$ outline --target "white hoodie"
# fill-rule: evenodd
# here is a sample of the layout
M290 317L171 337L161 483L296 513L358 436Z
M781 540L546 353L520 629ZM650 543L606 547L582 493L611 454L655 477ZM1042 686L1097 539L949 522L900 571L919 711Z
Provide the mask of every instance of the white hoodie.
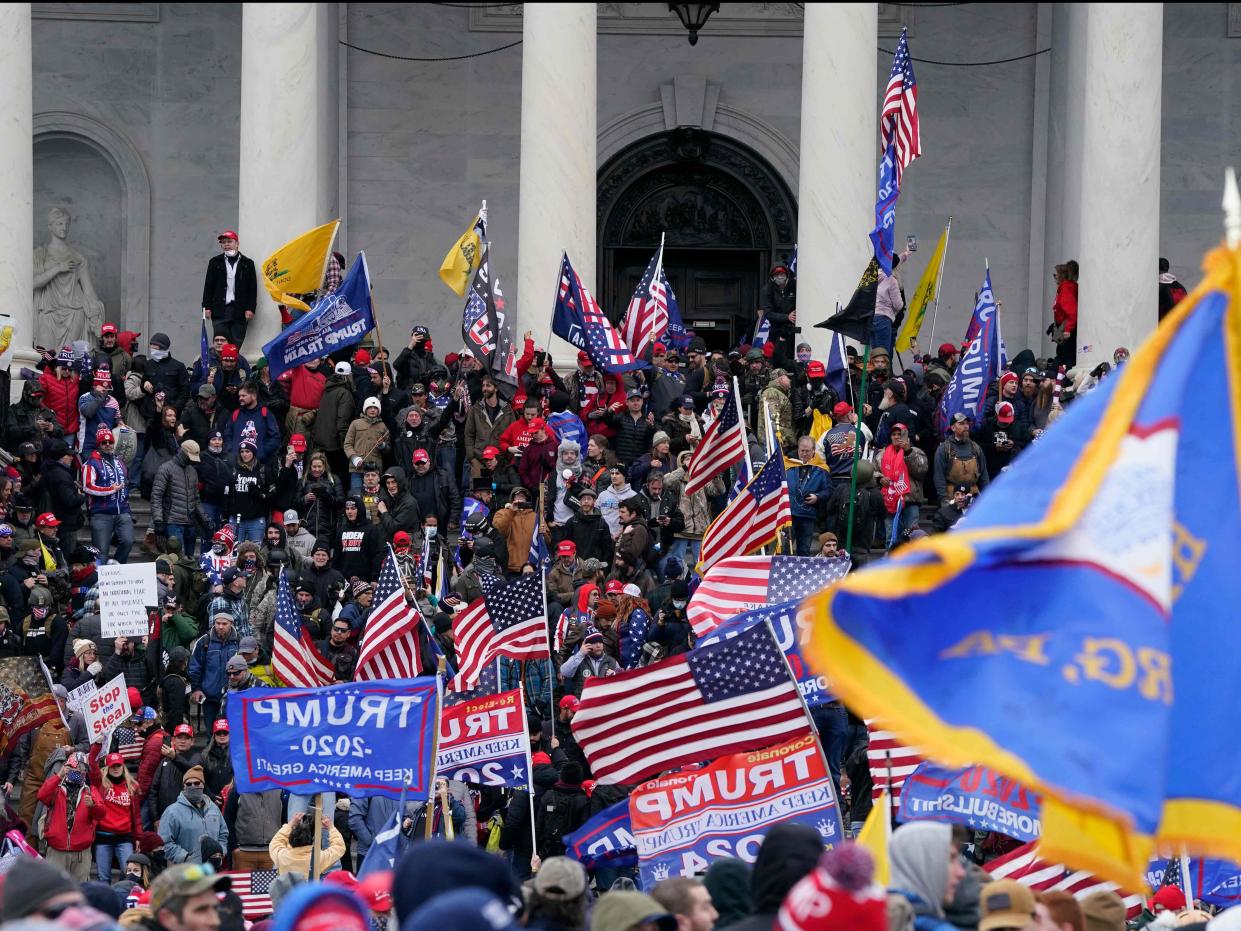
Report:
M617 489L609 485L597 494L596 506L609 528L610 533L614 539L619 535L621 530L618 510L620 502L636 494L627 483Z

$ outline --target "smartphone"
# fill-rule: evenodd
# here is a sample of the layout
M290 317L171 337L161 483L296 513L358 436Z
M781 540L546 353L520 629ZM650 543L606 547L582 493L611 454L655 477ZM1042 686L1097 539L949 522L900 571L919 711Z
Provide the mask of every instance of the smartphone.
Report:
M907 235L906 240L906 247L909 252L917 252L917 239L916 235Z

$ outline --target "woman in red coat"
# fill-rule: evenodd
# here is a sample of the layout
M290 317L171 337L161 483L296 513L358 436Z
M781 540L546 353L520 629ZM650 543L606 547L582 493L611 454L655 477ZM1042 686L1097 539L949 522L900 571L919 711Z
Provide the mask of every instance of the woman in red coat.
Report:
M66 440L71 446L75 444L79 425L79 376L74 370L74 361L72 352L67 346L59 351L53 365L44 368L40 376L40 384L44 391L44 406L52 411L57 422L64 432Z
M111 867L114 856L123 875L128 857L133 853L136 836L142 831L139 796L137 782L127 769L122 754L115 752L107 755L102 768L95 765L101 748L101 744L93 744L90 753L90 769L92 785L103 797L102 814L98 820L94 848L98 879L111 884Z
M1056 357L1058 363L1071 369L1076 363L1078 308L1078 264L1074 259L1056 266L1054 277L1057 283L1057 289L1053 310L1054 328L1062 327L1063 337L1058 343Z

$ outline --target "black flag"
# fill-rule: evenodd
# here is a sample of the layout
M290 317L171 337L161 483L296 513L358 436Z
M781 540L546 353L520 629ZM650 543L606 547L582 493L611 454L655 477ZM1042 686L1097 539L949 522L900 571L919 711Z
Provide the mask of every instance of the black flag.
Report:
M500 289L498 278L493 277L490 262L489 244L484 242L481 258L470 285L463 314L462 333L466 346L498 382L515 388L518 382L515 350L511 326L506 313L504 297Z
M864 345L869 345L872 338L872 321L875 310L879 272L878 262L872 258L864 271L853 296L845 308L826 320L815 325L816 328L826 328L840 333Z

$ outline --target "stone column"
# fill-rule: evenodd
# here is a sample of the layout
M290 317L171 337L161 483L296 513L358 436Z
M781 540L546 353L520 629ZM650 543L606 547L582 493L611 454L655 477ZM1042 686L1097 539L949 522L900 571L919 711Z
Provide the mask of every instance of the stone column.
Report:
M1089 369L1110 358L1118 345L1133 349L1157 324L1157 289L1160 207L1161 95L1163 36L1163 3L1117 7L1106 3L1074 4L1070 29L1081 23L1083 65L1069 72L1079 78L1070 92L1082 100L1079 144L1067 152L1068 191L1076 192L1077 255L1064 255L1080 263L1078 367Z
M267 255L296 235L337 217L338 104L337 99L337 7L336 3L243 3L239 206L237 225L241 250L259 266ZM260 282L257 311L245 338L244 352L253 358L280 329L280 314Z
M0 57L0 217L0 293L11 296L6 312L12 315L15 347L12 372L34 361L33 274L33 159L31 3L6 3L0 5L0 35L8 36L4 55ZM16 391L20 393L20 382L15 382Z
M867 233L872 228L878 168L877 89L877 46L878 6L874 3L805 4L802 71L797 282L799 339L811 343L817 359L825 359L832 331L812 327L833 314L835 302L847 304L872 253Z
M596 279L596 172L597 98L596 5L592 3L525 3L523 19L517 319L514 329L516 337L529 328L541 345L548 336L561 254L565 249L584 284L597 296L603 289ZM555 351L562 362L568 358L569 345L560 342Z

